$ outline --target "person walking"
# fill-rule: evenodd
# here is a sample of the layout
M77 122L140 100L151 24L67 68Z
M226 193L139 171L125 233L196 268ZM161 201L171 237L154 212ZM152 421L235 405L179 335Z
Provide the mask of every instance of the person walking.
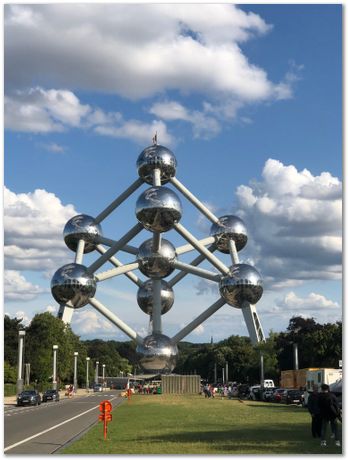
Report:
M312 419L311 426L312 435L315 439L316 437L321 438L321 433L322 421L320 413L319 402L319 398L318 385L313 385L313 392L309 394L307 406L308 410L311 415Z
M325 384L321 384L321 393L319 393L318 404L322 421L321 436L321 446L324 447L327 445L326 441L326 437L327 427L330 422L331 429L334 436L336 447L341 445L338 437L338 433L337 418L340 417L340 410L336 396L332 393L329 392L329 385Z

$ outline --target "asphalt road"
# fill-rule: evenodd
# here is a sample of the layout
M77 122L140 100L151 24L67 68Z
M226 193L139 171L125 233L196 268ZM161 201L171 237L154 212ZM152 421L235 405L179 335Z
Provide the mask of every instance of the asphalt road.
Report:
M109 400L113 406L113 410L125 400L120 395L120 391L110 391L102 393L94 393L73 399L65 399L58 402L43 403L39 406L27 407L6 406L4 410L4 454L52 454L85 431L97 422L99 414L99 405L102 400ZM102 434L102 422L101 427Z

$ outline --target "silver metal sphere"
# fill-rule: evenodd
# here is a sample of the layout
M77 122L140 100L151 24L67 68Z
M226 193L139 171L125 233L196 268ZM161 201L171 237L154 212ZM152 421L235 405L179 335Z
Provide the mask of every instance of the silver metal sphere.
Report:
M140 271L146 276L150 278L161 279L171 274L174 270L173 263L176 259L175 247L166 239L162 239L158 253L153 250L153 241L152 238L142 243L138 250L137 261L139 264Z
M174 154L166 147L159 145L151 145L142 151L137 160L137 168L140 179L141 177L147 184L153 184L153 169L160 169L161 173L161 183L164 184L168 182L170 178L175 176L177 164Z
M145 228L153 232L166 232L173 228L174 224L180 221L182 214L182 206L179 198L175 192L168 188L163 186L158 187L152 187L146 190L141 194L136 203L136 216L139 222L144 225Z
M80 215L77 215L72 218L66 223L63 234L64 236L64 240L69 249L70 249L76 253L78 242L81 239L85 241L84 253L88 253L93 251L95 249L96 245L95 241L97 236L101 236L102 234L101 226L95 223L93 217L83 214Z
M263 292L263 287L262 278L259 272L253 267L247 264L237 264L232 266L231 275L221 278L219 285L220 293L229 305L238 308L242 308L244 302L246 301L253 305L258 302L262 296Z
M153 280L149 279L138 289L137 296L137 301L139 306L145 314L151 315L153 310ZM174 292L167 282L161 279L161 313L162 315L168 312L171 308L174 302Z
M154 374L161 373L171 373L176 365L176 360L178 352L177 346L172 344L169 337L165 335L157 333L155 333L145 337L143 344L137 346L136 350L138 354L139 362L145 373L150 373Z
M236 216L231 215L227 215L219 218L219 224L214 223L211 228L210 235L215 237L218 250L224 253L229 253L228 239L231 239L235 241L237 251L243 249L247 242L248 237L246 228L244 223L241 219Z
M94 297L96 290L96 281L93 275L88 273L87 268L83 265L74 263L70 263L61 267L61 268L57 270L53 276L51 283L51 291L54 298L59 304L66 304L69 300L76 309L84 306L88 303L90 297Z

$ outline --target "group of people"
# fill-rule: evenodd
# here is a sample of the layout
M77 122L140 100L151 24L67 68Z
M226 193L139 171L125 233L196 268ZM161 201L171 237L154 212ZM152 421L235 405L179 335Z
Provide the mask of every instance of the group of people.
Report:
M161 393L161 389L160 385L151 384L147 384L141 385L143 384L138 384L137 388L138 392L138 394L159 394Z
M320 438L322 448L327 445L326 435L327 437L327 428L330 424L331 430L331 437L334 438L336 446L341 446L338 434L338 427L337 422L338 420L342 422L341 411L336 396L328 390L330 385L322 384L320 393L318 390L318 385L314 385L313 390L309 397L307 406L312 418L311 431L312 429L312 436Z
M218 384L217 387L216 387L211 384L206 383L202 388L201 394L204 394L205 397L208 398L212 397L213 398L217 395L224 397L233 398L231 397L238 395L237 386L232 384L226 385Z

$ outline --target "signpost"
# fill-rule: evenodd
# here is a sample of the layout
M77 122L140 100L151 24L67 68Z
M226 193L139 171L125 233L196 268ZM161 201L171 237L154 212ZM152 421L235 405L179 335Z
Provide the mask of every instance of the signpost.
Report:
M99 420L104 422L104 438L106 441L107 433L107 423L112 420L112 415L111 413L112 409L112 405L110 401L106 400L105 400L100 403L99 408L99 409L101 413L99 416Z

